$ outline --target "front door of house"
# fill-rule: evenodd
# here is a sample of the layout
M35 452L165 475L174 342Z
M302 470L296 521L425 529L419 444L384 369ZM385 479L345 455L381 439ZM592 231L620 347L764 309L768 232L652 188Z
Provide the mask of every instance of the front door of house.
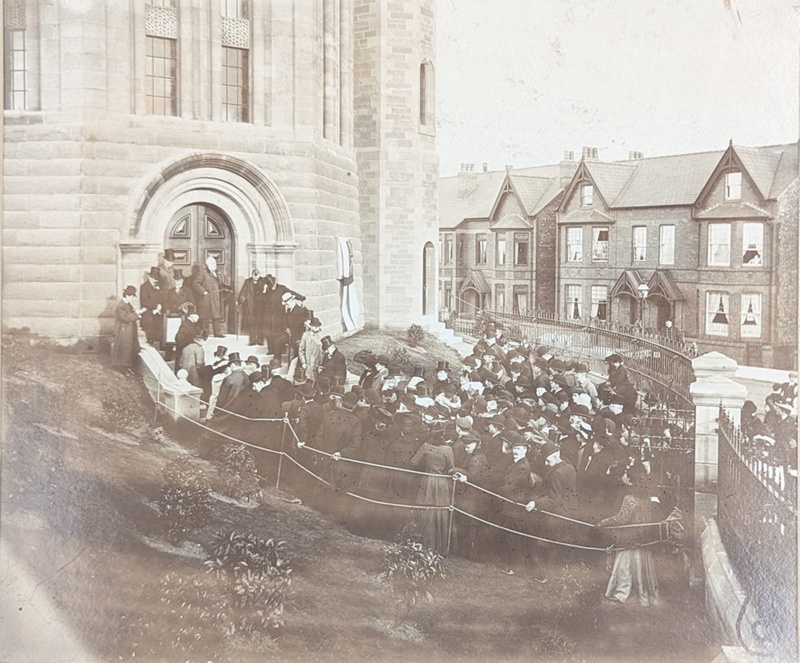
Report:
M174 268L181 269L188 283L196 271L204 269L206 260L209 256L213 256L216 260L222 284L226 285L231 291L235 289L233 281L235 274L234 238L231 226L227 218L214 207L205 205L190 205L179 210L172 218L168 224L164 240L164 248L172 249L175 255ZM233 298L231 292L227 291L223 293L223 323Z

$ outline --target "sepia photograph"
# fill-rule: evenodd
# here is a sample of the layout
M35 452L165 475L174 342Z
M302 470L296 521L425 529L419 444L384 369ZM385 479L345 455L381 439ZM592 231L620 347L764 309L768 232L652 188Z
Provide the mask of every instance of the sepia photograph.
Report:
M3 0L2 217L2 442L0 446L0 663L528 663L793 663L798 660L797 424L800 185L800 3L788 0Z

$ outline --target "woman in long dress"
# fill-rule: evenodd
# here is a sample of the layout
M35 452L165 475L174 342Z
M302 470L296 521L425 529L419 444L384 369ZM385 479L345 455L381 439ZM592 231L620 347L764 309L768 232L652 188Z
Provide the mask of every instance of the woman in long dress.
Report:
M411 468L432 474L423 477L418 495L417 503L422 506L448 507L450 503L454 484L452 478L448 474L454 472L454 458L452 448L445 443L445 438L440 431L431 434L411 459ZM441 555L447 555L450 512L445 507L436 509L421 509L418 514L417 521L420 530L428 545Z
M614 563L605 594L606 599L624 603L637 599L642 606L654 605L658 602L659 594L656 568L651 546L644 545L652 533L652 528L642 527L630 527L612 530L616 539ZM655 522L656 516L652 504L646 470L640 463L628 469L627 476L630 487L624 498L619 512L614 516L601 520L597 526L604 528L622 525L633 525Z

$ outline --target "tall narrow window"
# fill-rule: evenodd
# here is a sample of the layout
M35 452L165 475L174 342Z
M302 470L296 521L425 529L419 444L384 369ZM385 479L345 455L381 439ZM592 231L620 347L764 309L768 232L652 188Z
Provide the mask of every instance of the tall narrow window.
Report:
M222 97L222 120L232 122L250 122L250 24L247 11L248 5L246 0L222 0L222 68L221 75Z
M731 230L730 224L724 223L708 225L708 266L730 266L730 252Z
M586 184L581 186L581 207L591 207L593 204L594 188L592 184Z
M4 109L17 111L36 110L38 106L38 77L39 64L37 43L38 39L38 26L37 13L39 3L33 0L7 0L3 3L4 51Z
M742 264L746 266L762 266L764 263L763 257L764 243L764 225L761 223L743 223L743 251Z
M609 231L607 227L594 227L592 230L593 243L592 244L592 261L608 261Z
M528 285L513 285L513 313L521 315L527 315L528 311Z
M607 286L591 286L591 317L601 321L607 320L608 311L607 310L607 296L608 290Z
M497 240L496 266L500 267L506 265L506 256L507 250L506 245L507 241L505 235L498 235Z
M759 293L743 293L741 304L741 316L740 335L744 338L757 338L761 337L762 325L762 295Z
M716 292L712 291L707 293L706 300L706 334L716 336L728 336L730 324L729 317L729 295L725 292Z
M581 312L581 285L566 285L566 314L569 319L579 319L582 317Z
M448 265L453 264L454 260L454 243L452 235L446 235L445 238L444 263Z
M419 121L421 126L432 128L434 123L434 96L433 79L434 75L433 66L428 60L420 64L419 73Z
M500 310L505 310L506 305L505 296L505 288L504 284L497 284L495 287L495 309Z
M145 9L146 55L145 82L146 110L149 114L175 116L178 110L177 97L178 93L177 70L177 13L173 0L148 0Z
M725 174L725 200L741 200L742 175L741 172L730 172Z
M476 264L481 265L485 265L487 262L487 240L485 235L476 235Z
M525 233L516 233L514 236L514 262L515 266L523 266L528 265L529 243L529 236Z
M642 262L646 260L647 252L647 226L635 226L633 229L633 262Z
M582 261L583 251L583 227L569 227L567 230L567 262L578 262Z
M664 265L674 265L675 234L675 225L660 225L659 248L659 264Z

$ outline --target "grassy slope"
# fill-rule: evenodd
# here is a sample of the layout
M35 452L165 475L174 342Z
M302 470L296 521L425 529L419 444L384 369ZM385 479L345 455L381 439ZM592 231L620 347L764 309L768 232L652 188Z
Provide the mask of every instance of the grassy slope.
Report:
M159 599L158 581L164 573L203 574L201 560L181 555L168 546L153 547L145 542L164 542L165 532L153 504L161 487L160 470L167 461L191 452L197 431L171 430L163 441L153 439L152 407L140 382L109 371L104 358L74 355L40 346L13 345L4 347L5 423L2 520L3 534L41 582L39 591L46 591L88 645L104 660L195 660L171 645L180 615L170 615ZM373 625L392 616L389 588L377 580L382 560L382 543L348 533L311 509L274 495L265 496L255 510L216 501L212 522L188 536L197 548L208 544L215 532L234 529L285 539L296 571L286 612L287 626L276 646L263 651L230 646L220 652L207 649L196 660L353 661L622 660L712 660L697 598L684 591L666 590L666 606L649 611L605 606L600 599L607 578L601 558L596 569L575 569L544 587L498 573L497 568L452 558L448 562L449 577L434 590L434 603L420 606L409 618L425 637L418 643L391 637ZM358 347L380 341L387 335L368 332L339 343L349 358ZM429 340L419 358L433 371L436 359L449 356ZM196 457L195 461L213 481L219 467ZM667 567L662 581L666 586L674 569Z

